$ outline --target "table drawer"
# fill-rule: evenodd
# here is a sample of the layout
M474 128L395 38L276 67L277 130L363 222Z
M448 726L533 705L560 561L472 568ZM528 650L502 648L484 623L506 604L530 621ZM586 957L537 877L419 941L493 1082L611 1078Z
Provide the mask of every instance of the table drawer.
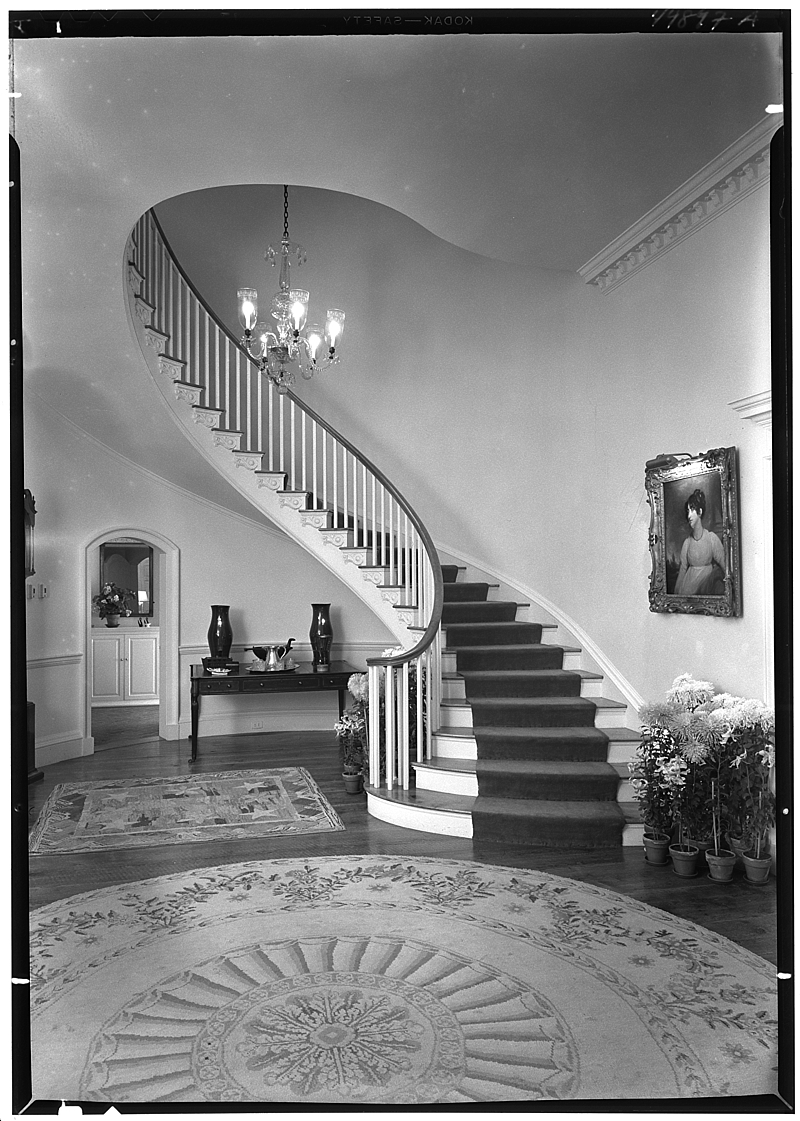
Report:
M212 679L210 680L200 680L200 693L234 693L239 691L239 680Z
M287 674L276 674L275 677L254 677L250 679L243 679L242 686L244 692L271 691L286 692L296 690L308 691L320 688L319 682L315 679L303 678L294 678Z
M328 688L345 689L350 675L341 674L334 676L321 676L321 688Z

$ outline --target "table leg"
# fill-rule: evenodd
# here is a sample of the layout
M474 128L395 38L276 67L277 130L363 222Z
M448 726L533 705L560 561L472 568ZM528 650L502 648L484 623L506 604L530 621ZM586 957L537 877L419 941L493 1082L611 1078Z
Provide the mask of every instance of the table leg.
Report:
M191 695L191 754L189 762L194 763L197 758L197 742L199 719L199 690L193 687Z
M345 700L347 689L343 688L338 690L339 706L339 719L341 720L344 714Z

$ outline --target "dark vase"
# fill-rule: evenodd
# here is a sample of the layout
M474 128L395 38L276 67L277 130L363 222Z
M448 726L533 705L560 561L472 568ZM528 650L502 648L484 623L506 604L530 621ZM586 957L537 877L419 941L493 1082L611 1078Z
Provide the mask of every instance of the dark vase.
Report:
M228 659L232 643L232 630L229 618L229 605L211 605L212 617L207 636L211 657Z
M330 655L333 632L330 617L330 604L319 604L312 604L312 622L309 634L313 658L313 670L328 670L330 666Z

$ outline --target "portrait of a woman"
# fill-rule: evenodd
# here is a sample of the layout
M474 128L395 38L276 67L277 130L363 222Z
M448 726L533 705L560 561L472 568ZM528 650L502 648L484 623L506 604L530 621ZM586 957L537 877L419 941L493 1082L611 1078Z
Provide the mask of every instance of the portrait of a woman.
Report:
M690 532L681 548L679 570L674 591L675 595L723 595L725 590L724 581L726 569L723 545L717 534L703 527L703 518L707 508L705 492L696 488L683 505Z

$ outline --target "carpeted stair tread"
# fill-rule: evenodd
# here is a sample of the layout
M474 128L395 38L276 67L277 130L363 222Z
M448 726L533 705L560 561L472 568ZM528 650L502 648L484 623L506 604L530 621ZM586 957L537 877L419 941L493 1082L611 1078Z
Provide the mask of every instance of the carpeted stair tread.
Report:
M441 564L441 569L444 583L451 583L456 582L459 572L465 571L463 567L453 564Z
M501 841L508 844L573 848L618 848L621 844L625 818L617 801L575 801L508 799L483 796L479 794L472 809L474 841Z
M588 725L575 727L478 727L473 730L479 760L502 759L569 761L607 761L609 738L601 729Z
M444 603L487 601L489 588L496 588L500 585L484 582L454 582L445 584L444 589Z
M517 612L517 603L510 601L496 601L488 600L482 601L452 601L444 602L442 610L442 626L448 626L458 623L505 622L515 621Z
M490 697L534 697L579 696L584 678L581 673L555 668L539 669L462 671L468 700Z
M616 769L606 762L598 761L479 760L476 767L479 795L507 799L513 799L571 801L616 800L620 779Z
M474 729L487 725L525 727L531 726L546 727L565 727L593 725L597 708L594 700L577 696L571 697L483 697L470 701Z
M470 622L450 623L446 625L446 647L458 649L463 646L498 644L504 646L513 643L526 642L541 643L542 624L512 621L486 621L484 622Z
M455 653L459 673L512 669L561 669L566 648L560 646L538 642L483 645L479 644L458 647L445 647L445 653Z

